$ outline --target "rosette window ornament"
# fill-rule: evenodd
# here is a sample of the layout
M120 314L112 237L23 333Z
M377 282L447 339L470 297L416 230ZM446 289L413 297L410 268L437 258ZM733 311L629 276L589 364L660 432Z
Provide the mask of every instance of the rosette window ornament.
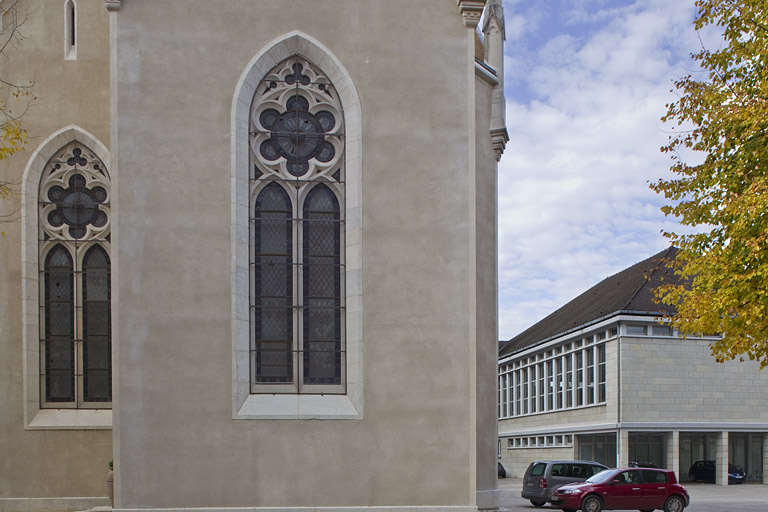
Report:
M65 238L81 240L99 235L104 236L108 232L109 216L108 192L109 178L99 160L90 155L86 155L81 148L72 144L62 150L49 162L41 188L41 216L42 226L48 238Z
M70 177L68 182L69 187L65 189L60 186L54 186L48 192L48 199L57 206L48 216L48 223L54 227L59 227L66 223L69 227L69 234L77 240L85 235L88 224L97 227L103 227L107 222L107 214L99 209L99 205L104 203L107 197L106 189L98 186L91 189L87 188L85 177L77 174Z
M291 97L287 102L287 110L281 113L274 109L268 109L262 112L259 118L260 124L271 132L271 137L263 142L260 147L261 156L267 160L274 161L281 157L286 159L288 172L294 176L300 176L306 173L309 167L308 161L313 158L321 162L326 163L331 161L335 155L334 145L325 140L325 134L334 128L336 122L333 114L327 111L321 111L316 114L309 113L309 101L298 94Z
M281 64L262 80L263 89L257 95L257 103L252 114L252 151L260 160L258 173L282 174L288 178L308 177L337 169L342 146L341 113L335 93L327 77L313 68L308 62L296 57Z

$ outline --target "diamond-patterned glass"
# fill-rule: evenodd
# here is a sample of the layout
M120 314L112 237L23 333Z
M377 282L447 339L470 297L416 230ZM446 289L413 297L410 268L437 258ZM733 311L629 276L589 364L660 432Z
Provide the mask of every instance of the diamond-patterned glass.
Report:
M45 261L45 306L45 337L43 343L45 386L46 401L55 402L69 402L75 400L74 376L75 371L74 358L75 354L74 337L74 278L72 258L67 250L62 246L56 246L51 251Z
M303 315L304 327L304 382L308 384L339 384L341 375L340 368L341 332L340 327L340 222L339 204L334 194L327 186L321 184L314 187L305 200L303 215L304 221L304 233L303 246L304 254L303 269L304 291L303 299L304 305Z
M253 337L255 348L256 381L262 383L287 383L293 381L292 344L293 335L292 304L292 208L288 193L279 185L273 182L261 191L256 201L254 216L254 242L253 283Z
M84 323L83 344L83 398L84 402L103 401L111 401L111 315L109 298L110 294L110 264L108 256L102 247L94 246L85 254L83 266L83 319Z

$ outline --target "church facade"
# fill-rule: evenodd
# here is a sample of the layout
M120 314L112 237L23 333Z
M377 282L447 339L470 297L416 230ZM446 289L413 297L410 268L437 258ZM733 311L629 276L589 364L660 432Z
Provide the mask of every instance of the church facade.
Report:
M0 462L0 503L3 511L40 506L64 510L105 504L107 464L114 462L114 509L341 507L380 508L398 506L467 511L496 507L496 164L507 142L502 81L504 22L500 1L333 0L329 1L76 0L0 1L6 36L15 28L25 37L7 49L2 80L34 80L34 99L22 118L30 137L26 149L0 162L0 179L17 187L0 204L3 222L0 304L0 422L6 454Z

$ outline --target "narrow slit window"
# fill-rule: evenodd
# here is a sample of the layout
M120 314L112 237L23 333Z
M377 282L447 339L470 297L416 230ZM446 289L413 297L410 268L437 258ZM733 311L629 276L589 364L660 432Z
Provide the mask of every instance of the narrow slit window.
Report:
M77 56L77 10L75 0L67 0L65 3L65 11L64 15L65 19L65 60L76 60Z

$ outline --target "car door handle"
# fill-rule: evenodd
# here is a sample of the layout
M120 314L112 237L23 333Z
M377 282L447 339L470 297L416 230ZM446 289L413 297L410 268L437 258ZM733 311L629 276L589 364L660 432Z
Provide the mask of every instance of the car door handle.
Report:
M633 491L638 491L641 489L639 488L632 488Z
M656 488L659 490L664 490L667 488L663 486L660 486Z

